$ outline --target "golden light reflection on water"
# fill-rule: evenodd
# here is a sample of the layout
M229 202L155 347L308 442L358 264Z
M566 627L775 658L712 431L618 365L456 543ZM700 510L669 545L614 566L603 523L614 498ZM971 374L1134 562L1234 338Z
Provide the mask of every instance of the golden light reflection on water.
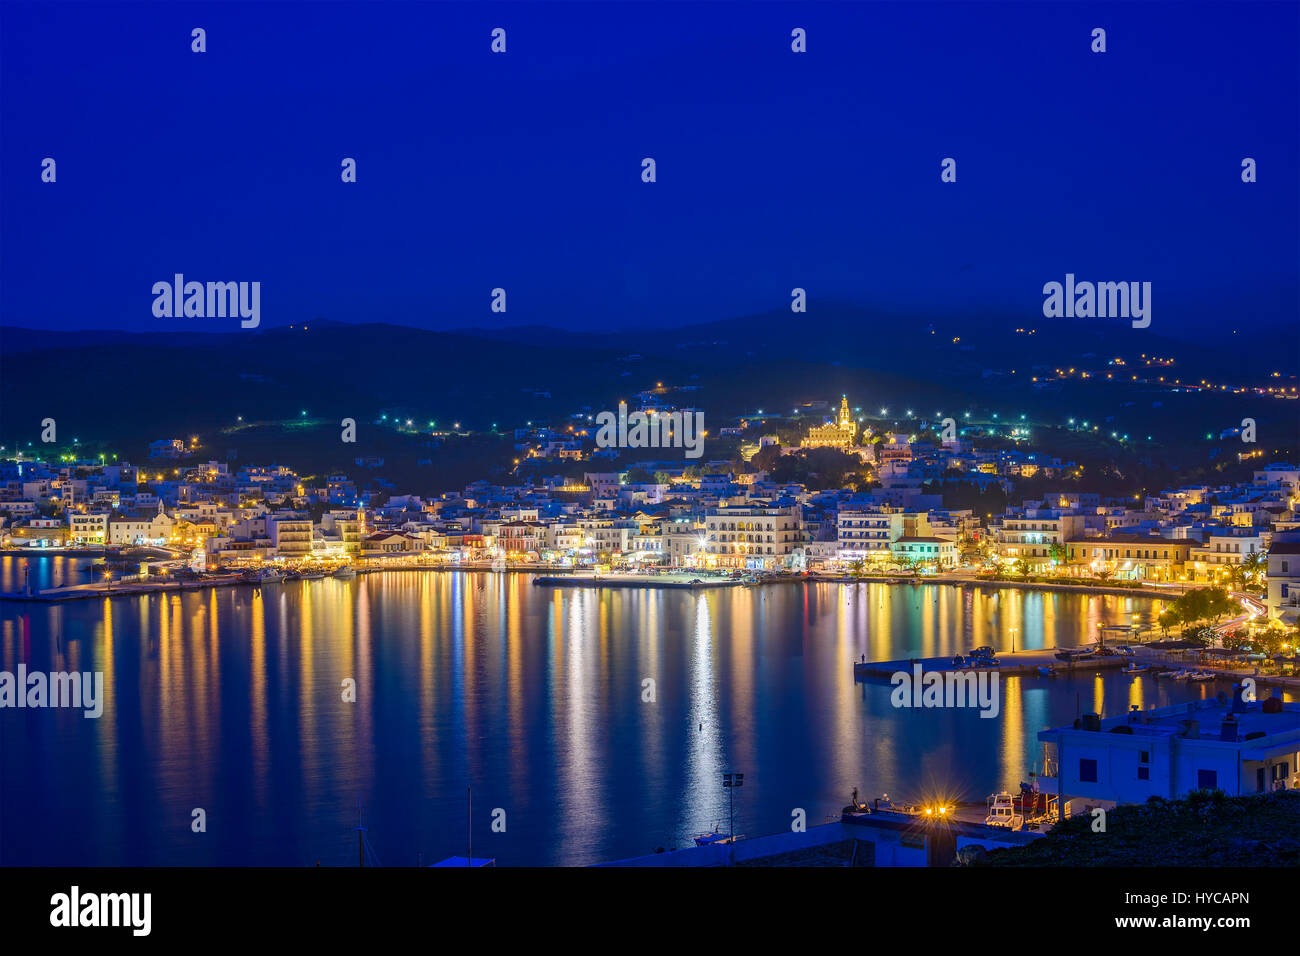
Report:
M268 799L268 705L265 675L267 670L266 643L266 602L262 590L254 589L248 601L247 619L250 638L251 678L249 682L250 724L252 757L250 770L256 802L264 806ZM236 606L242 609L244 601L240 600Z
M518 863L593 860L681 839L726 820L722 772L747 774L738 802L739 826L752 833L788 829L790 807L805 807L812 823L846 802L850 788L906 796L926 787L953 787L981 800L987 787L1013 788L1038 758L1037 731L1098 707L1111 713L1209 689L1161 688L1156 681L1084 674L1077 680L1006 678L997 721L969 713L900 712L889 704L889 687L854 682L851 662L954 654L984 643L997 649L1075 645L1094 639L1098 624L1150 619L1151 605L1136 599L954 588L815 583L697 591L537 588L522 574L395 573L357 578L44 606L0 605L0 647L5 663L62 654L70 666L103 668L111 677L105 720L59 723L60 747L94 767L86 791L130 789L131 799L158 802L138 815L186 813L198 798L234 801L257 821L240 838L277 840L276 827L294 827L293 848L261 862L309 862L338 836L346 843L358 798L374 808L402 855L462 852L464 786L469 782L493 804L513 807L511 838L531 842L512 857ZM128 809L95 807L110 842ZM358 681L354 705L340 699L344 678ZM43 759L34 742L18 749L24 759ZM642 700L644 679L656 681L655 701ZM59 645L56 634L85 635Z

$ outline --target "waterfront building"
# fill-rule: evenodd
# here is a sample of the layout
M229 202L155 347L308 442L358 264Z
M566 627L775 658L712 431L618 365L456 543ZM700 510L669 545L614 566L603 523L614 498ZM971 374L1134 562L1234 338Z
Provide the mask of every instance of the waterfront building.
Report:
M497 544L508 558L518 560L527 558L535 560L546 547L548 542L547 528L536 520L504 521L496 527L496 536Z
M1135 708L1125 715L1106 718L1086 714L1073 725L1040 731L1038 739L1048 745L1049 763L1055 765L1056 779L1044 778L1044 789L1057 792L1066 814L1083 806L1144 802L1152 797L1177 799L1196 789L1219 789L1232 796L1300 786L1296 760L1300 759L1300 704L1282 702L1280 697L1245 703L1238 688L1231 700L1223 696L1143 711Z
M277 555L293 560L305 558L312 554L313 524L308 516L292 512L278 512L265 516L266 535L270 538Z
M1056 510L1031 509L1023 515L1005 515L995 537L1000 554L1009 562L1024 560L1031 573L1049 572L1058 564L1065 563L1064 545L1070 540L1083 538L1085 519L1082 515Z
M24 524L5 528L5 538L11 546L26 548L61 548L67 544L70 531L67 525L59 519L49 518L31 518Z
M902 565L909 561L938 570L950 569L957 564L957 553L955 543L950 539L931 536L904 536L891 543L890 550L893 563Z
M630 536L635 533L635 528L630 521L617 518L583 518L577 522L584 535L584 548L588 549L594 554L612 558L629 550Z
M1211 530L1207 536L1205 543L1191 546L1186 572L1188 580L1213 583L1227 583L1233 569L1240 568L1251 554L1261 554L1266 551L1271 534L1267 529L1226 527Z
M1185 577L1185 569L1192 547L1192 541L1153 536L1116 534L1103 537L1066 541L1067 560L1072 570L1097 575L1107 572L1121 579L1140 581L1173 582Z
M547 549L561 556L570 556L575 554L584 547L585 535L582 528L572 523L554 522L547 529Z
M366 557L400 557L413 556L423 550L423 543L419 537L398 531L380 531L366 536L362 543L362 554Z
M707 544L706 565L722 568L775 570L783 567L803 543L801 506L794 505L766 507L755 506L721 507L707 512L704 519Z
M680 516L667 519L661 524L664 541L664 548L668 563L676 567L695 567L701 555L707 553L707 529L705 523L692 516Z
M73 514L69 516L70 536L72 542L78 544L90 544L103 545L108 537L108 528L109 516L106 512L98 514Z
M898 510L885 509L880 511L840 511L837 516L836 529L839 557L841 561L850 562L861 560L884 563L892 558L891 544L907 534L927 534L928 528L924 514L903 512Z
M327 512L321 517L320 530L328 538L337 538L341 543L341 549L344 554L353 556L360 555L361 543L364 531L360 513L352 510Z
M146 516L142 513L110 517L107 529L107 540L110 545L123 546L142 544L161 544L172 538L177 520L164 512L162 501L155 501L155 509L152 515Z

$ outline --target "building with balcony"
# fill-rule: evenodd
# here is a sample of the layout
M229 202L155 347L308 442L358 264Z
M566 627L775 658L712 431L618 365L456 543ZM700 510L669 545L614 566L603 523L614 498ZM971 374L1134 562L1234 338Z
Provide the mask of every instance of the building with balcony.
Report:
M1289 531L1277 534L1270 545L1267 557L1267 580L1266 603L1269 618L1288 625L1300 624L1300 532Z
M1186 566L1193 542L1185 539L1173 539L1152 535L1116 535L1070 541L1066 543L1067 560L1073 573L1109 574L1119 579L1141 581L1174 582L1185 576Z
M292 560L310 557L313 550L313 524L309 517L302 514L286 512L278 512L265 516L266 534L270 539L277 555Z
M784 567L795 551L803 546L802 509L799 505L764 507L748 506L720 508L708 512L705 517L706 563L719 568L771 570Z
M1037 735L1054 755L1057 777L1043 779L1044 789L1051 793L1054 786L1065 814L1084 806L1104 806L1119 803L1141 803L1154 796L1176 800L1197 789L1217 789L1234 796L1300 786L1296 760L1300 759L1300 704L1283 702L1280 696L1246 703L1238 687L1231 699L1211 698L1107 718L1086 714L1072 725L1042 731Z

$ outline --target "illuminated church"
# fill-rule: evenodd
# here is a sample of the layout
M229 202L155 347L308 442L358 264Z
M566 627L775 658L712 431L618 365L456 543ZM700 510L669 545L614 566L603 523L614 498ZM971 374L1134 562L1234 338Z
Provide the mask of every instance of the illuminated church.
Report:
M857 437L857 424L852 418L846 396L842 396L838 420L810 428L808 436L801 441L801 448L834 447L847 452L855 448Z

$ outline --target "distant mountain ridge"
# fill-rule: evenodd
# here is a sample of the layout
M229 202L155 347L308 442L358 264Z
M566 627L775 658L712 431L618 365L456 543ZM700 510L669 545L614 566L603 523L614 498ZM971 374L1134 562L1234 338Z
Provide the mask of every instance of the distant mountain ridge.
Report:
M1284 376L1300 374L1300 338L1296 327L1252 328L1249 335L1226 332L1210 345L1161 334L1158 321L1151 329L1134 330L1127 321L1104 319L1011 319L997 315L931 316L828 300L812 300L807 313L794 314L788 308L700 323L642 329L589 332L536 324L493 328L465 326L439 330L388 322L355 324L322 318L278 325L266 324L255 330L199 330L134 332L117 330L65 331L0 325L0 355L122 343L184 345L211 343L221 338L247 342L247 335L263 336L304 328L358 330L370 328L402 329L412 336L441 335L513 345L680 356L683 350L741 352L742 357L797 357L806 361L874 366L888 353L887 366L911 373L931 371L934 362L960 370L1080 364L1089 357L1124 356L1130 361L1143 353L1172 358L1201 375L1246 375L1259 369L1261 341L1269 342L1268 358Z

